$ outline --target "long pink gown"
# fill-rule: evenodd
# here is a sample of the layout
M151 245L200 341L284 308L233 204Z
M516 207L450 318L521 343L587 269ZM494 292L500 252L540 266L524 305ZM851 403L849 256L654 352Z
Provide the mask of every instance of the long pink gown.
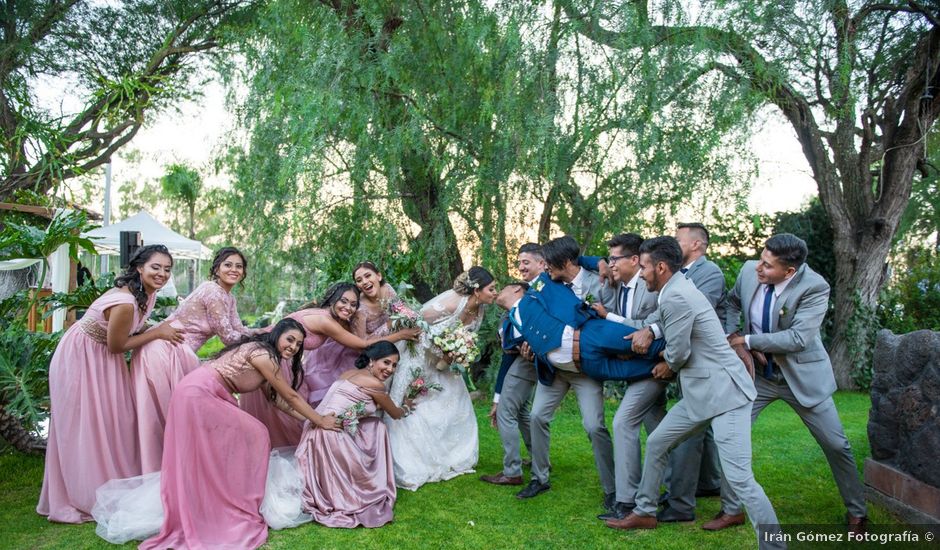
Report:
M258 548L267 541L267 527L259 510L263 499L271 446L267 428L255 418L239 409L233 394L249 395L262 386L265 377L248 362L256 355L268 353L257 343L248 343L206 363L186 376L177 386L171 399L165 434L160 491L165 517L159 534L142 542L140 549Z
M352 528L361 525L367 527L379 527L393 520L393 509L397 494L395 484L392 453L385 425L375 416L360 418L357 434L351 435L344 431L335 432L312 428L308 423L295 454L304 476L303 510L312 515L315 521L330 527ZM333 384L316 410L319 414L340 413L359 400L365 403L367 415L373 415L377 410L372 396L376 391L363 388L347 380L338 380Z
M166 321L183 332L184 343L179 345L163 340L154 340L134 352L131 362L131 377L134 390L142 474L158 471L161 465L164 429L172 391L183 377L198 367L200 363L196 353L212 335L218 335L225 345L234 343L256 332L243 326L237 312L235 297L213 281L203 283L184 300L180 306Z
M307 400L314 408L320 403L333 383L345 372L355 368L355 362L361 351L345 346L329 337L324 344L304 356L305 381L309 392ZM381 308L376 312L370 311L361 305L351 323L353 332L365 340L383 337L389 334L387 309ZM385 284L386 300L396 300L397 295L390 285Z
M137 427L134 415L134 403L129 372L123 354L110 352L107 345L107 321L104 316L107 310L115 305L128 304L133 305L134 319L130 335L142 329L154 306L155 295L151 296L146 311L141 312L133 295L120 289L112 289L93 302L80 321L70 327L61 340L50 363L49 384L51 411L42 490L36 510L51 521L67 523L79 523L92 520L90 513L95 501L95 490L110 479L133 477L140 474L140 462L137 444Z
M271 440L272 447L292 447L298 445L303 429L303 422L280 410L261 392L255 392L240 398L239 407L259 420L268 428ZM305 353L320 347L328 339L324 335L307 331L303 344ZM312 315L330 315L329 309L310 308L294 312L286 316L303 324L303 318ZM291 379L290 362L281 363L281 376L290 383ZM306 384L302 384L298 392L302 397L306 398L308 391Z

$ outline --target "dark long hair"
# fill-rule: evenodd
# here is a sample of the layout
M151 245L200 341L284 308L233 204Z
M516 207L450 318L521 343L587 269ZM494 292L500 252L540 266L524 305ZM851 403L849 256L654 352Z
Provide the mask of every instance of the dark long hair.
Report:
M395 345L385 340L379 340L365 347L355 362L356 369L362 369L368 366L371 361L377 360L394 355L401 354Z
M132 256L129 261L128 265L123 272L119 276L115 278L114 286L118 288L127 287L135 297L138 307L141 312L146 312L149 298L144 288L138 268L146 264L154 254L163 254L170 258L172 266L173 259L167 247L161 244L154 244L140 247Z
M291 318L284 318L275 325L271 331L247 337L226 346L210 358L215 359L248 343L257 342L262 346L276 364L280 365L282 357L277 348L277 342L284 333L290 330L297 330L301 332L302 338L306 338L306 331L301 323ZM291 360L291 389L298 390L303 380L302 351L294 355Z
M244 284L244 281L247 276L248 266L248 261L244 254L238 249L234 247L227 246L222 248L217 251L213 258L209 273L210 280L217 281L219 277L218 270L225 259L232 255L237 255L241 258L243 265L243 277L239 284Z
M361 292L355 284L347 282L339 282L330 286L319 301L312 301L305 304L298 309L300 310L314 308L326 309L331 307L342 297L344 293L351 290L354 291L357 300L360 300Z

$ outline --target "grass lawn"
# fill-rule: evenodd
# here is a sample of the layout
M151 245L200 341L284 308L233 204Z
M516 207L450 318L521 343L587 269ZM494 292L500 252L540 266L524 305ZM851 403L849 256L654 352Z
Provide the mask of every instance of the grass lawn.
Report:
M656 530L630 533L610 529L594 517L601 511L602 494L587 437L581 427L576 401L570 393L553 421L552 458L552 490L525 502L514 499L515 487L497 487L480 482L477 475L468 475L443 483L430 484L415 492L399 491L394 522L380 529L331 529L309 524L295 529L271 533L266 548L590 548L706 549L755 548L755 537L749 524L717 533L705 533L699 527L718 512L718 498L700 499L695 524L665 524ZM770 498L782 523L841 523L845 512L824 456L797 416L781 401L766 409L753 430L755 474ZM106 548L112 546L95 536L94 524L74 525L51 524L34 512L42 477L42 459L13 454L0 455L0 548ZM859 465L869 454L866 426L870 404L868 394L841 392L834 397ZM501 450L497 434L486 422L487 404L477 404L480 427L480 473L496 473L501 467ZM897 522L882 509L872 506L869 513L873 523ZM617 403L609 402L608 427Z

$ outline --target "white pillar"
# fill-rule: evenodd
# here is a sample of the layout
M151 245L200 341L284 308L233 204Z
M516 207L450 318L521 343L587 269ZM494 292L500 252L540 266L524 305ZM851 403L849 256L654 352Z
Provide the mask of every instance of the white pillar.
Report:
M50 279L51 283L51 288L53 292L68 292L69 288L70 266L69 249L68 245L62 245L48 258L51 275ZM61 308L54 311L52 318L52 327L53 331L58 331L63 329L66 316L66 309Z

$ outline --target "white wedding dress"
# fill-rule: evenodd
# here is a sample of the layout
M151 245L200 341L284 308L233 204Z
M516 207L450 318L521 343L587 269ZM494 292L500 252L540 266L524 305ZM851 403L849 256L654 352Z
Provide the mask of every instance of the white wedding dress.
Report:
M440 391L431 391L428 395L417 398L415 411L407 417L397 420L385 416L393 457L396 486L414 491L423 484L450 479L459 475L473 472L478 458L478 425L468 391L461 375L451 371L440 349L431 342L432 336L459 322L469 298L450 290L436 297L423 306L420 313L430 327L431 334L423 333L416 344L409 347L404 341L397 344L401 353L399 364L390 388L390 397L397 404L401 404L408 386L413 379L412 368L421 368L428 383L438 383L444 388ZM482 305L476 316L467 326L475 332L479 327L483 316Z

